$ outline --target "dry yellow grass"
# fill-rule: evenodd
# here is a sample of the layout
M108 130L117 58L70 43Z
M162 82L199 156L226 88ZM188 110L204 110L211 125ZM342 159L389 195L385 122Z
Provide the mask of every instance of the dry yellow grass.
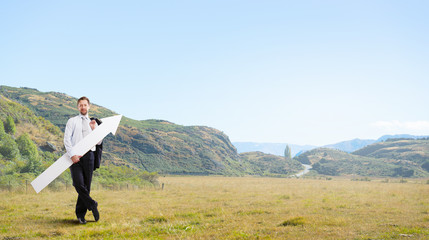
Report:
M149 189L134 191L118 191L96 190L92 194L99 203L101 218L99 222L90 222L85 225L78 225L73 214L76 195L72 190L60 192L43 192L39 194L29 194L2 192L0 199L0 239L27 239L31 238L74 239L239 239L429 239L429 186L424 179L413 182L401 183L374 181L369 182L351 181L347 179L334 179L330 181L304 179L250 178L199 177L166 177L159 180L166 185L164 189ZM86 220L93 220L90 212Z

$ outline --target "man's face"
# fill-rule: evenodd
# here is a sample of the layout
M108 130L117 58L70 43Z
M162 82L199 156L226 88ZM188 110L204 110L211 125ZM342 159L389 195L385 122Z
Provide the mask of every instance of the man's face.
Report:
M78 102L78 109L79 111L82 115L86 115L87 114L89 109L90 109L90 105L87 100L82 100Z

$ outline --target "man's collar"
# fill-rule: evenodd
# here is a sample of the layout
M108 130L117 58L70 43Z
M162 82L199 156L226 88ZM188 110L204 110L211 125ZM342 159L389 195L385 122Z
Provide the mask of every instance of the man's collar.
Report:
M84 115L83 116L80 112L79 115L81 118L83 117L87 119L89 119L89 118L88 114Z

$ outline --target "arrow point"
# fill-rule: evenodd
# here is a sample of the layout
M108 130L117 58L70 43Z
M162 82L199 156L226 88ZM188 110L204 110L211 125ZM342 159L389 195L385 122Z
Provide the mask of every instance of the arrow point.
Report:
M113 132L112 130L112 134L115 135L116 132L121 120L122 116L123 115L116 115L118 116L113 116L114 123L114 127L115 125Z
M108 125L108 128L110 132L111 132L114 136L116 132L122 117L122 115L118 115L114 116L101 119L102 123Z

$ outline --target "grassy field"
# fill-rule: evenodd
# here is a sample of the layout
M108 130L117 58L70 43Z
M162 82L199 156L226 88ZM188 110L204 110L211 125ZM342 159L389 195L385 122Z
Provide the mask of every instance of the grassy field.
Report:
M190 177L160 177L160 184L164 183L164 189L152 189L121 191L94 190L92 195L98 201L101 218L99 222L93 222L92 213L87 214L87 225L78 225L74 215L74 207L77 194L72 190L57 192L42 191L40 194L0 192L0 239L129 239L429 239L429 185L426 180L410 180L401 184L398 180L386 182L380 181L352 181L348 179L335 178L331 180L262 178Z

